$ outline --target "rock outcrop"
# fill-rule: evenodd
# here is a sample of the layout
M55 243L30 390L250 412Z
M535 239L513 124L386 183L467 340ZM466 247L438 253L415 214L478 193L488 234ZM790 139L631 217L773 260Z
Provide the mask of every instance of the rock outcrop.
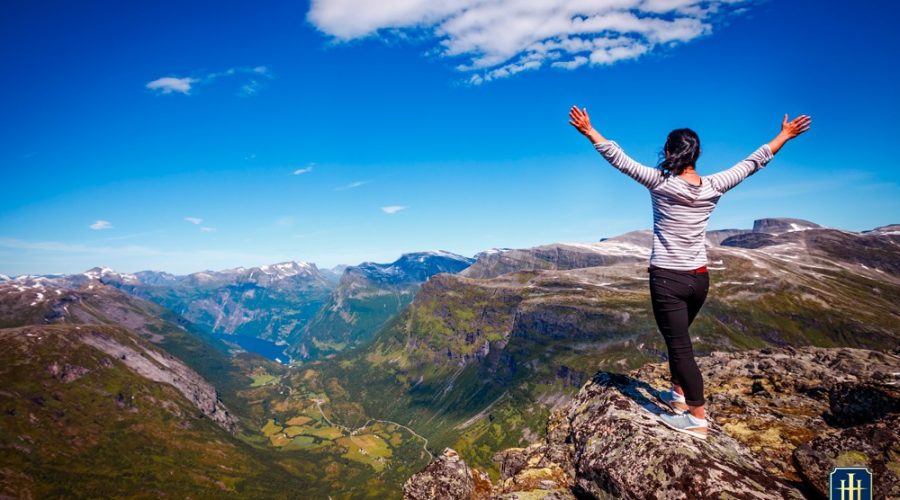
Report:
M447 448L427 466L404 484L403 491L405 498L428 499L455 498L484 498L489 496L492 487L489 477L483 472L470 468L460 458L455 450Z
M821 497L828 498L829 473L836 467L861 466L868 468L873 474L873 491L875 498L900 498L900 437L897 432L900 427L900 416L895 415L885 421L853 427L816 439L797 448L794 453L795 466L806 483Z
M864 466L875 472L875 497L897 497L900 492L900 393L900 352L889 353L848 348L832 349L805 347L713 354L698 361L706 379L707 413L712 424L706 441L674 432L657 422L664 408L658 401L658 389L669 387L667 364L649 364L627 375L600 371L583 387L573 401L554 412L548 422L546 439L531 446L502 451L494 457L500 466L500 479L489 490L470 487L440 490L419 488L420 484L445 484L444 472L469 478L480 476L456 459L451 470L442 457L408 480L403 490L406 499L433 498L422 494L437 491L440 498L725 498L801 498L812 494L827 495L828 476L834 466Z

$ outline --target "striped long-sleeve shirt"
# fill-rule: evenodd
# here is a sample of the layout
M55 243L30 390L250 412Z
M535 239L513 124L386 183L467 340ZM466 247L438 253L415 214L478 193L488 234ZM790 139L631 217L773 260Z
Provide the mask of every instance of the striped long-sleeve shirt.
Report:
M678 176L665 174L662 170L643 165L630 158L614 140L594 144L595 149L617 169L633 178L650 190L653 212L653 240L650 264L663 268L682 270L694 269L707 264L706 245L706 229L709 218L721 196L746 178L765 166L774 156L767 143L763 145L745 159L728 169L708 176L700 176L701 184L695 185Z

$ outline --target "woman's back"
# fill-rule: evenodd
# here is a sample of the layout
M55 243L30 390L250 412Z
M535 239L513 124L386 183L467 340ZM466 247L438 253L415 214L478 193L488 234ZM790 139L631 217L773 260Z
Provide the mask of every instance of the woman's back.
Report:
M650 264L659 267L680 270L696 269L707 264L705 234L709 218L719 200L724 193L761 168L773 158L769 145L763 145L747 158L731 168L709 176L701 176L700 185L694 185L677 175L667 175L659 169L642 165L629 158L614 140L594 144L595 148L615 167L636 180L650 190L654 218L653 242Z
M676 176L669 176L655 188L650 191L653 211L653 245L650 261L651 265L672 269L695 269L706 264L705 232L711 214L722 194L712 189L709 179L701 177L702 183L697 187Z

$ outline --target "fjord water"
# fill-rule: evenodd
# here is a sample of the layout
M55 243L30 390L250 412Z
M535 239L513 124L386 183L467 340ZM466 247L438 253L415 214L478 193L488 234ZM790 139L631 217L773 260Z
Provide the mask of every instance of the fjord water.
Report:
M236 334L227 336L226 340L237 344L242 348L248 351L259 354L269 359L286 364L290 362L290 357L286 352L288 345L280 345L270 341L249 336Z

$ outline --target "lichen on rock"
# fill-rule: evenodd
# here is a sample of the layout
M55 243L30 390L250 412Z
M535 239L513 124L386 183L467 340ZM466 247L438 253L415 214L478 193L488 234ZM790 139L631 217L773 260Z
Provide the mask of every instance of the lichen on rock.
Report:
M669 386L667 364L649 364L628 374L601 371L588 381L570 403L552 412L544 440L525 448L512 448L497 453L494 458L500 467L500 481L476 491L472 478L487 476L468 467L453 451L452 458L444 455L405 482L405 498L631 498L802 498L813 491L826 496L828 477L834 466L863 465L875 471L876 496L897 497L900 490L900 396L897 389L900 370L900 354L847 348L789 348L714 354L697 360L707 382L707 414L711 423L709 437L703 441L670 430L657 421L665 407L658 401L658 390Z
M489 477L483 472L470 468L459 456L456 451L447 447L443 452L421 471L407 480L403 487L403 494L405 499L481 499L490 497L491 489L491 483Z

